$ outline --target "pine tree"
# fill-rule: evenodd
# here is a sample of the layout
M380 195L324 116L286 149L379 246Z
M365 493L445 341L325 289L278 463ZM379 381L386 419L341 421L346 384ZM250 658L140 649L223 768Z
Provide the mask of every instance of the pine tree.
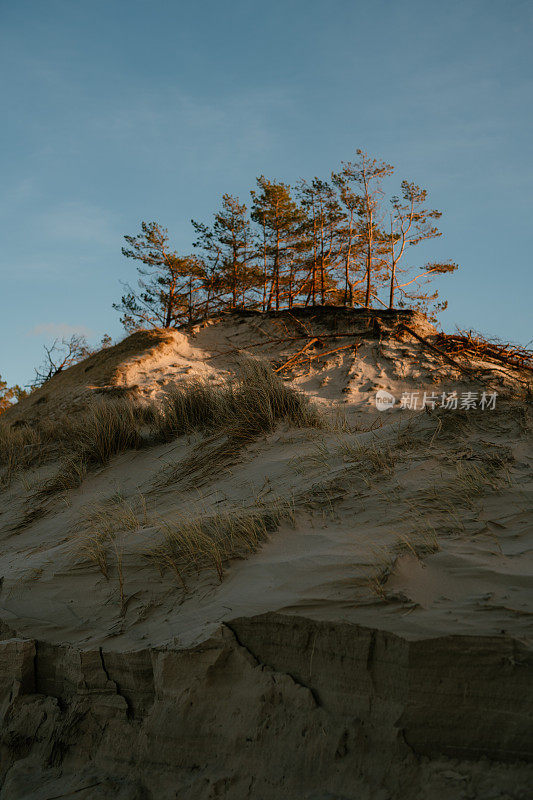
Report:
M353 189L347 176L342 172L332 173L332 183L337 189L339 201L344 211L344 215L341 239L341 249L340 256L342 273L341 278L343 285L342 304L353 308L355 303L362 304L366 296L358 287L365 281L365 275L359 269L363 247L363 241L364 237L360 229L359 220L362 202L360 197Z
M8 388L7 382L2 379L0 374L0 414L4 413L8 409L15 403L28 396L29 392L24 389L17 384Z
M221 301L225 293L229 294L227 305L231 308L245 305L247 292L257 283L257 272L252 268L253 251L251 226L245 205L239 203L239 199L229 194L224 194L222 200L222 209L215 214L213 227L191 220L197 236L194 246L202 249L205 263L211 264L211 289L216 287L220 296L216 299Z
M318 293L321 304L325 304L329 295L337 291L337 282L334 276L342 251L344 217L334 189L329 183L316 177L310 183L302 179L298 185L298 194L305 217L301 227L307 251L308 292L305 304L315 305Z
M383 255L384 234L381 227L383 219L382 199L384 194L382 183L384 179L393 174L394 166L373 158L359 148L356 152L357 158L354 162L342 162L340 174L347 185L354 184L356 188L356 194L358 198L357 211L361 250L364 265L366 286L364 303L366 308L370 307L372 297L373 279L375 275L380 280L384 264Z
M414 183L404 180L401 185L402 197L395 196L391 199L390 230L388 237L389 299L389 308L393 307L396 290L400 293L402 306L408 301L424 311L429 312L429 304L437 299L439 291L429 294L418 290L423 279L455 271L459 266L451 262L434 262L426 264L422 271L417 270L418 274L401 283L399 279L399 273L406 274L411 268L400 269L398 265L408 249L425 241L440 237L442 234L434 224L442 215L440 211L427 209L423 207L427 197L427 190L421 188ZM415 290L407 290L412 284L416 284ZM446 308L441 303L439 309Z
M288 185L267 180L263 175L257 178L258 191L252 191L252 219L259 225L262 235L262 242L260 253L263 263L263 310L272 308L273 302L277 311L285 297L291 305L294 294L293 282L295 262L298 246L299 227L302 221L302 213L293 199Z
M295 305L335 304L370 307L374 301L384 308L410 305L426 312L439 295L421 288L434 276L455 271L459 267L451 262L431 262L418 269L404 265L409 248L442 235L435 225L442 213L424 208L428 192L410 181L401 182L401 198L392 196L390 213L385 211L383 182L395 171L392 166L357 149L354 162L342 162L340 170L331 173L331 182L316 178L299 181L295 200L289 185L260 176L252 193L251 215L235 195L223 194L221 208L210 225L191 220L197 237L193 244L202 256L181 256L170 249L167 231L155 222L143 223L140 235L125 237L129 247L122 249L124 256L140 261L138 291L126 284L127 291L114 307L122 312L122 322L129 331L144 325L170 327L205 318L217 311L258 307L265 311ZM436 304L435 311L447 304Z
M196 295L201 289L205 270L201 260L194 256L180 256L169 248L169 239L167 230L155 222L142 222L140 235L134 236L124 236L130 247L121 249L124 256L141 262L137 269L140 276L137 292L126 283L127 294L123 295L119 304L113 304L114 308L122 312L121 322L129 332L143 325L166 328L175 327L184 322L190 322L196 317Z
M202 286L202 317L207 318L214 309L224 307L225 293L225 288L219 267L222 257L221 248L215 243L213 230L208 225L191 220L196 233L196 239L193 243L193 247L202 251L201 261L203 265Z

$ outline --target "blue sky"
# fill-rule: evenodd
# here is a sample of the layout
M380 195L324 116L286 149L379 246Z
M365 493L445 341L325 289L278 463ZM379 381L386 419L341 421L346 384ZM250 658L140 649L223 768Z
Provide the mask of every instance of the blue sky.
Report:
M431 206L443 210L442 236L427 255L433 260L449 258L461 264L460 272L441 280L441 292L450 302L441 319L444 328L467 327L526 343L531 339L532 253L533 4L526 0L272 0L268 3L245 0L182 2L147 0L0 0L0 64L2 79L0 218L1 341L0 374L11 383L30 381L44 341L77 330L96 343L105 331L117 338L123 334L112 302L120 297L120 280L135 281L134 264L120 255L123 234L136 232L142 219L159 221L169 229L176 249L189 253L193 239L189 219L209 220L225 191L247 200L257 174L293 183L300 177L326 176L360 147L396 166L397 185L404 176L429 189Z

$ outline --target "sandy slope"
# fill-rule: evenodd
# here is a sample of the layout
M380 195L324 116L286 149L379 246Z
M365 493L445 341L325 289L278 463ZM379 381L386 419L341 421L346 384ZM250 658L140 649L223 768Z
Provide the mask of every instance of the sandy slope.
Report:
M93 355L98 380L88 384L81 364L52 380L42 393L46 400L11 411L13 421L39 413L52 415L96 391L131 391L140 397L160 397L168 383L196 377L219 383L234 373L243 357L266 358L275 368L303 346L308 331L323 338L311 355L350 345L281 374L313 399L336 426L331 430L293 430L282 424L274 433L223 459L209 456L216 443L197 436L116 457L108 467L90 475L79 489L53 499L32 524L22 525L32 488L54 469L52 465L21 476L1 494L0 615L7 629L24 639L112 654L200 647L227 625L262 664L295 676L282 654L268 651L265 622L254 628L234 620L272 614L300 618L310 631L305 648L314 660L313 626L351 624L414 644L453 636L486 637L491 652L513 641L531 653L533 537L530 512L533 481L530 416L524 400L523 375L495 371L490 364L477 364L477 376L466 375L408 336L392 339L387 331L396 321L383 314L380 331L364 315L323 314L308 315L235 316L184 332L131 344L105 354L105 369ZM234 509L267 507L288 500L295 508L295 524L283 523L258 552L228 565L221 583L213 569L191 578L185 591L170 570L160 574L145 554L163 537L164 521ZM398 398L403 392L498 391L496 408L472 411L375 409L375 390L384 388ZM88 517L96 510L126 507L138 514L138 528L117 531L107 579L82 552ZM419 786L419 794L371 794L376 797L484 797L480 775L468 796L442 778ZM245 792L240 776L238 786L189 790L182 784L183 797L283 797L280 787ZM521 771L509 781L501 777L502 797L525 797ZM464 720L427 753L445 755ZM409 318L410 325L431 338L432 328L421 318ZM479 753L494 754L498 722ZM119 566L125 579L125 613L119 610ZM197 468L180 471L180 464L196 448ZM303 792L292 797L337 797L341 794ZM7 782L4 797L26 797ZM338 782L342 797L368 796L347 793L349 782ZM503 678L491 667L494 686ZM346 339L327 338L340 331ZM426 752L418 739L414 750ZM340 680L337 665L331 679Z
M12 530L21 519L28 487L43 475L25 475L5 492L0 519L4 533L0 572L3 576L2 614L29 634L44 633L56 641L86 642L116 646L143 641L154 645L170 639L188 644L198 641L222 620L246 613L287 610L323 618L349 620L417 636L451 631L526 635L530 620L532 539L527 513L532 484L529 426L522 401L513 400L512 378L505 385L492 373L487 383L467 381L414 342L362 338L358 351L341 351L288 374L293 383L333 416L344 414L348 431L279 430L212 469L206 470L160 485L194 446L209 452L200 437L117 457L109 466L86 479L80 490L51 501L47 513L26 528ZM170 574L158 575L142 555L162 535L157 520L210 512L275 501L279 497L295 501L296 528L286 525L249 559L231 565L222 584L210 572L201 576L198 585L183 594ZM299 342L269 342L271 338L297 335L302 325L323 334L332 324L305 319L298 323L288 316L269 319L245 318L204 326L191 336L177 332L143 357L136 354L117 370L123 386L137 386L139 394L159 396L165 385L185 377L220 381L237 368L245 352L278 363L303 345ZM126 589L131 598L124 618L117 614L116 581L105 579L79 552L84 533L83 517L115 495L123 503L147 508L140 530L119 533L117 547L125 565ZM481 389L496 382L501 394L495 410L456 412L437 409L431 413L396 408L379 414L373 401L378 387L399 396L405 391ZM476 470L495 454L503 460L499 468L475 490L478 496L468 497L461 473ZM390 455L390 463L376 471L359 447ZM382 570L390 572L378 594L368 582ZM324 351L339 346L339 340L324 340ZM416 552L434 544L437 553ZM267 346L253 347L265 338Z

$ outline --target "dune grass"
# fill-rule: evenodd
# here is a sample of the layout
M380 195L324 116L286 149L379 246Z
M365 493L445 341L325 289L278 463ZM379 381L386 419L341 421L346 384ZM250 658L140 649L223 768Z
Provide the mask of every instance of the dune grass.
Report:
M168 568L175 573L183 587L187 588L186 580L189 575L198 574L205 569L213 569L221 581L223 579L224 567L231 559L242 558L257 551L269 533L277 529L283 520L294 523L294 509L291 501L279 500L266 506L258 506L252 509L229 509L213 514L184 515L174 520L162 522L165 540L146 555L163 571Z
M34 464L41 451L43 445L42 438L38 432L28 427L14 428L0 421L0 485L8 485L19 471L27 469Z
M223 430L233 435L251 437L272 431L280 420L284 420L294 427L318 427L323 424L320 416L305 396L288 387L265 363L251 359L242 365L235 379L229 379L221 386L213 386L204 381L177 385L167 393L160 413L153 418L155 433L167 440L188 433L201 430L214 432Z
M198 488L220 473L224 469L239 462L243 448L254 441L254 436L246 437L243 430L243 435L220 432L205 436L180 461L165 466L156 480L156 485L162 486L181 485L182 489Z
M157 567L161 573L171 571L177 578L182 588L186 590L188 577L204 570L213 570L222 581L225 567L230 560L244 557L258 550L269 533L277 529L283 520L294 524L294 506L291 500L278 498L266 504L256 501L252 507L231 507L215 513L194 507L171 518L162 519L147 513L145 498L141 495L133 499L111 498L107 501L87 508L76 526L74 542L79 556L91 563L109 580L116 567L123 606L124 572L121 553L117 545L117 537L152 527L156 544L144 552L147 562Z
M169 485L183 480L201 482L212 472L215 464L218 470L237 459L241 450L261 436L272 432L282 420L294 428L325 428L326 422L305 396L290 388L263 362L250 360L243 364L235 379L229 379L221 386L213 386L205 382L185 383L169 391L160 410L152 421L152 435L164 441L186 434L201 432L206 436L183 460L165 471L163 485Z
M79 555L95 565L106 579L110 579L110 557L114 554L119 574L119 582L122 587L121 594L122 598L124 581L121 555L116 547L115 540L116 534L120 532L131 532L139 530L152 524L147 515L145 496L141 495L131 500L126 500L120 495L113 495L105 502L88 507L79 522L77 528L77 542Z
M142 407L127 399L99 400L92 403L80 419L71 426L71 436L72 448L77 457L89 467L94 465L98 466L106 464L116 454L141 447L143 443L141 432L144 420Z
M30 503L34 505L58 493L78 488L90 469L107 464L112 457L122 452L141 447L144 441L142 436L143 410L127 399L99 400L91 402L74 420L63 419L59 435L56 441L56 455L60 460L60 466L52 477L42 482L30 498Z
M346 461L356 472L360 472L369 477L373 477L379 475L388 475L393 473L399 455L386 442L379 445L375 443L367 445L356 444L346 441L341 444L341 451Z
M315 441L311 449L302 456L298 456L292 460L295 471L303 475L311 473L326 474L331 473L332 468L337 464L339 479L349 477L359 479L367 485L377 476L388 476L392 475L400 455L399 451L385 442L362 443L346 437L337 435L333 443L323 440ZM338 470L342 464L342 471Z
M16 427L0 422L0 463L3 484L9 483L17 473L59 459L67 459L72 465L76 460L82 461L87 467L106 463L114 454L142 445L141 431L147 415L146 405L137 404L130 399L99 399L87 403L71 415L66 414L38 423Z
M395 539L391 545L380 548L374 548L375 564L368 577L368 586L373 593L382 599L386 599L386 583L394 571L398 558L405 555L411 555L422 563L425 557L439 552L441 548L435 531L432 526L422 521L414 524L406 533L394 532Z
M244 364L235 379L229 379L221 386L213 386L204 381L188 382L171 388L160 404L135 401L130 398L95 398L70 418L66 415L33 428L23 427L15 429L4 426L0 427L0 463L3 467L4 482L8 483L16 473L52 460L60 460L60 466L54 475L41 483L29 500L34 516L36 504L60 492L78 488L89 470L105 465L116 455L126 451L165 442L191 432L202 432L209 436L225 436L219 455L236 452L259 435L272 431L281 420L298 427L320 427L324 422L306 397L286 386L264 362L250 360ZM201 453L195 452L185 467L192 470Z
M472 508L474 500L487 492L489 488L497 489L497 474L500 468L498 461L495 464L460 460L454 465L454 474L448 479L440 478L438 482L417 490L413 495L412 499L418 507L428 509L435 512L440 512L463 507Z

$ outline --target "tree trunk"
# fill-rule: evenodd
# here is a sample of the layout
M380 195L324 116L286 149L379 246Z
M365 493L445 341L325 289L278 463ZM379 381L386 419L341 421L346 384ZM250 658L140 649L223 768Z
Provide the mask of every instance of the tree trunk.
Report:
M289 276L288 299L289 309L292 308L293 302L293 281L294 271L293 262L291 261L290 271Z
M395 259L394 234L392 213L390 217L391 255L391 278L390 287L389 308L392 309L394 300L394 290L395 270L397 261ZM401 258L402 251L400 251L400 256Z
M275 268L274 270L275 274L275 293L276 311L280 310L279 309L279 242L280 244L279 227L276 232L276 241L275 264Z
M324 219L322 210L321 206L320 233L320 282L321 304L324 305L325 303L325 289L324 272L325 268L324 263L325 258L324 249Z
M353 227L353 209L351 209L350 216L350 222L348 234L348 250L346 254L345 271L345 287L344 304L348 305L348 287L350 290L349 298L350 298L349 306L353 307L353 285L349 278L352 245Z
M365 303L366 308L370 308L371 290L371 276L373 245L373 209L371 205L372 199L369 191L368 180L365 171L364 184L365 190L366 208L367 232L367 255L366 259L367 265L367 281Z
M368 245L366 263L367 269L366 282L366 286L365 307L368 308L370 307L371 290L371 252L370 245Z
M263 282L263 294L262 309L264 313L266 309L267 287L267 278L268 274L267 263L267 248L266 231L266 227L263 219L263 265L264 269Z
M174 287L170 287L168 296L166 313L165 320L165 328L169 328L171 324L172 317L172 313L174 294Z
M209 315L210 296L211 292L211 286L209 283L208 287L206 301L205 307L204 318L207 319Z

